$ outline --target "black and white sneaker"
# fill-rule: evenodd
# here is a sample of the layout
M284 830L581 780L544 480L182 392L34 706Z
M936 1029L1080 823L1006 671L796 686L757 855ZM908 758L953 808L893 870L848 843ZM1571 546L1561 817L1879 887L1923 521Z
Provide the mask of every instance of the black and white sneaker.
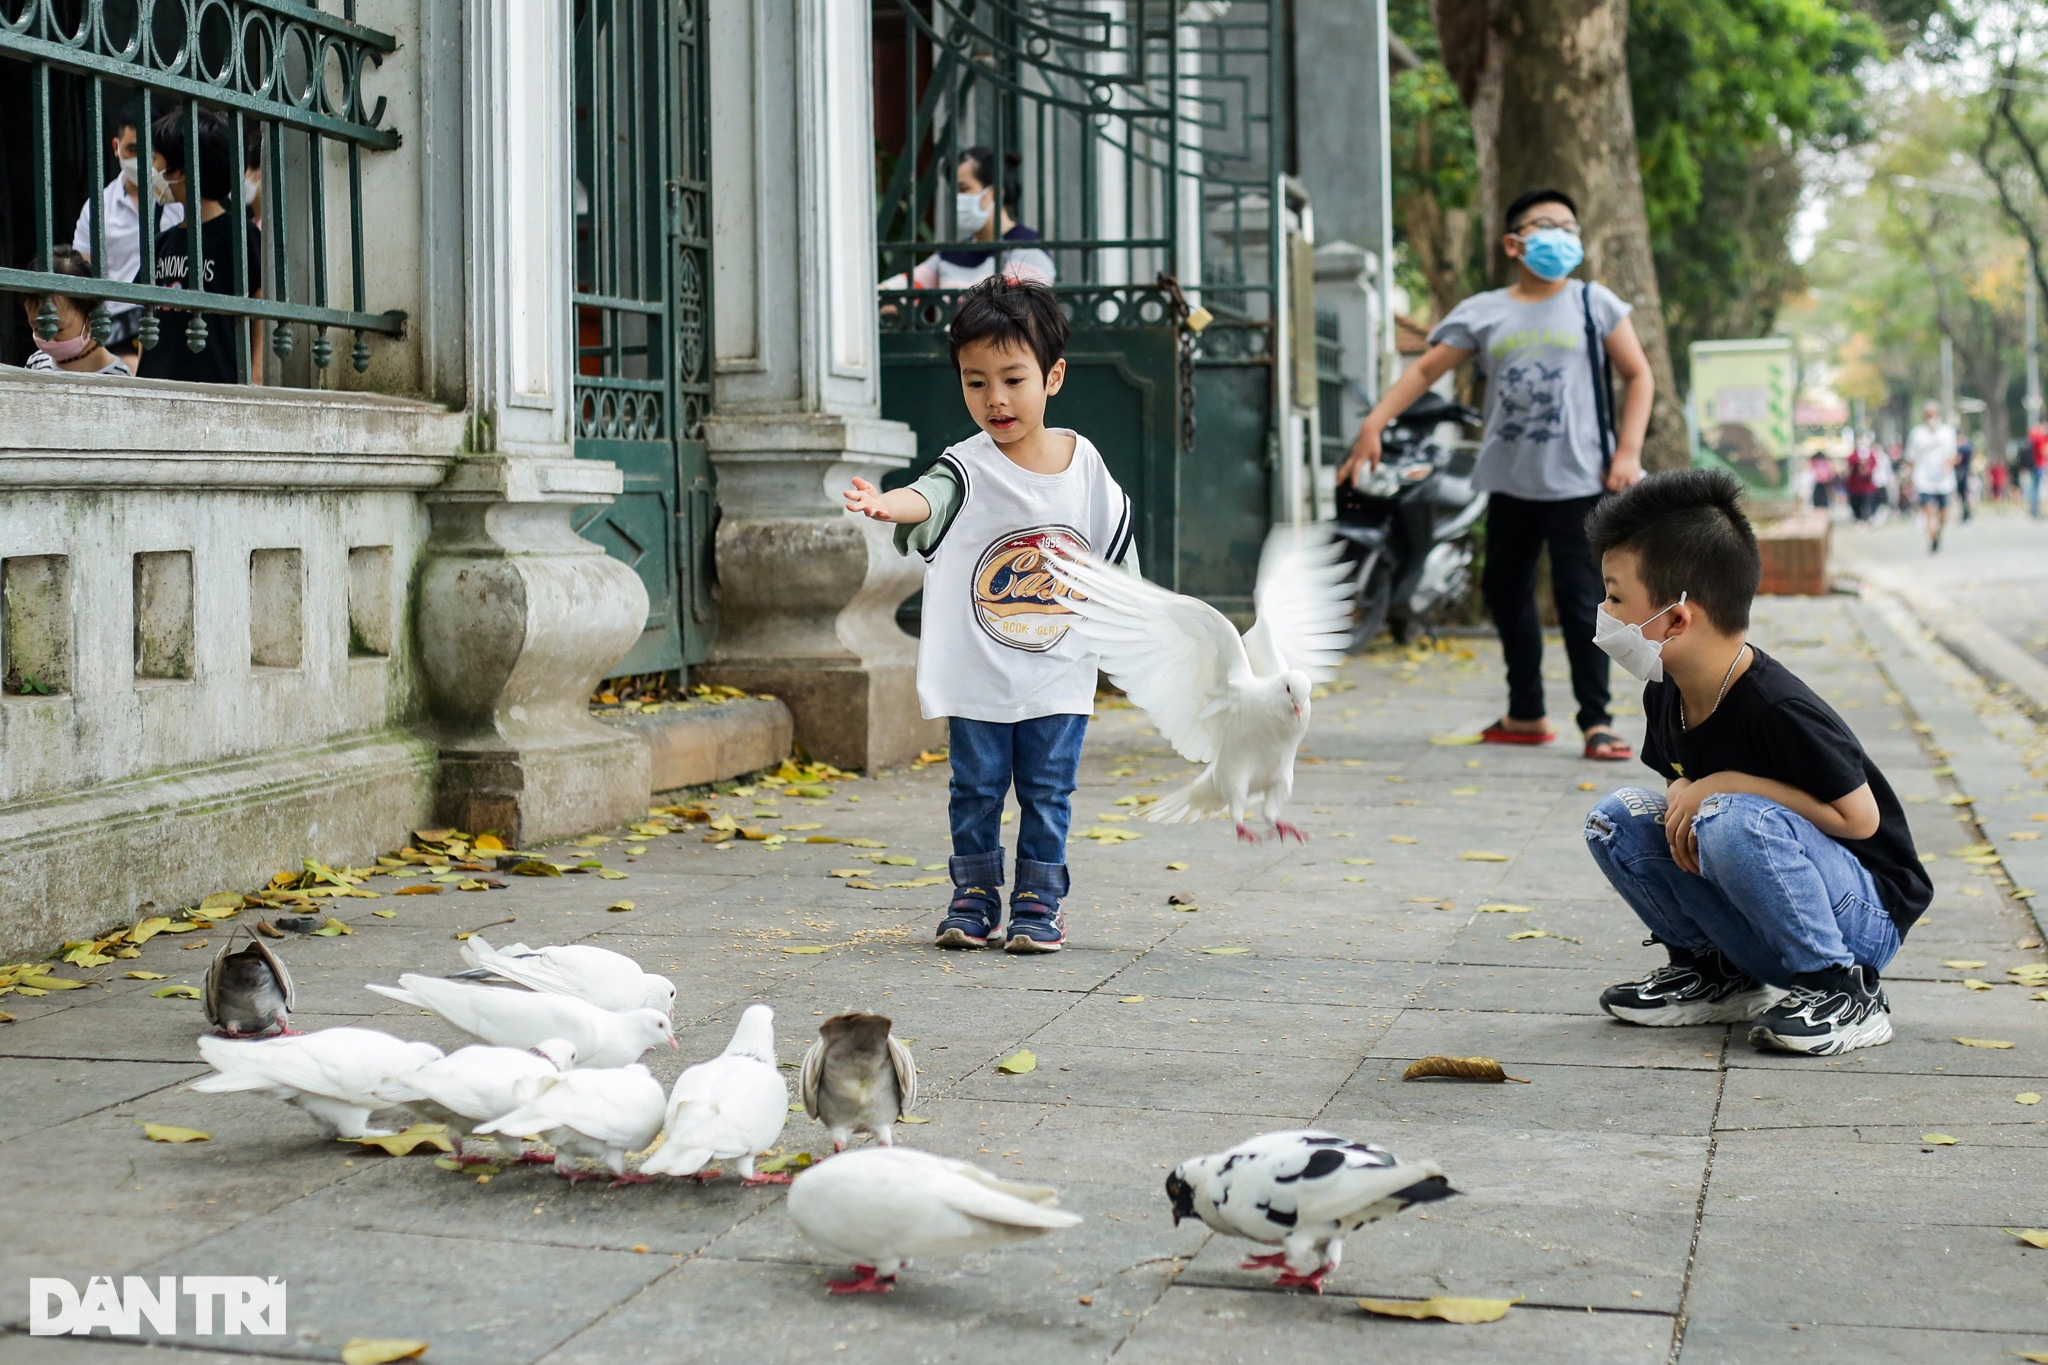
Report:
M1643 979L1610 986L1601 994L1601 1008L1617 1019L1644 1026L1676 1026L1751 1022L1764 1013L1781 993L1740 971L1717 949L1695 953L1672 948L1673 961Z
M1884 1044L1892 1039L1888 1001L1872 968L1857 965L1796 977L1792 991L1758 1018L1748 1037L1754 1047L1829 1057L1858 1048Z

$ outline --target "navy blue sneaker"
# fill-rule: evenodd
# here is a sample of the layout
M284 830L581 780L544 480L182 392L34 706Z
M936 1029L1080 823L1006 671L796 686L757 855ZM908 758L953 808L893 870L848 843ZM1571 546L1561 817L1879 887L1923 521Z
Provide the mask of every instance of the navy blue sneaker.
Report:
M955 887L954 897L939 927L936 943L939 947L960 949L985 947L993 940L1000 940L1002 916L1001 889L1003 877L1001 849L989 853L951 857L949 867Z
M1040 863L1020 857L1017 862L1017 889L1011 900L1009 925L1003 939L1006 951L1014 953L1047 953L1059 951L1065 943L1064 914L1060 903L1070 889L1069 873L1065 865Z

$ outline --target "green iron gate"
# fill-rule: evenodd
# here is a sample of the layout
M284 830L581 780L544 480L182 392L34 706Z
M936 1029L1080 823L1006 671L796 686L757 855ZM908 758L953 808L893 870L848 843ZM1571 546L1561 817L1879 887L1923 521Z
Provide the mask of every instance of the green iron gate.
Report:
M712 582L713 478L702 429L711 395L708 130L702 0L577 0L574 61L575 309L578 363L574 382L576 455L613 462L624 474L624 492L613 504L581 509L578 530L639 573L649 593L649 615L641 639L615 670L627 674L680 669L705 658L713 623Z
M1010 183L1014 219L1037 230L1072 330L1066 383L1047 419L1087 434L1134 501L1137 544L1148 578L1229 606L1247 602L1268 518L1267 472L1275 440L1271 346L1276 262L1260 246L1280 225L1275 199L1280 1L1204 7L1201 20L1180 0L875 0L880 277L907 276L935 253L976 251L954 218L954 172L967 148L986 147ZM948 445L972 434L945 339L958 295L946 289L884 288L882 292L882 412L918 432L920 471ZM1192 306L1216 318L1200 336L1182 324Z

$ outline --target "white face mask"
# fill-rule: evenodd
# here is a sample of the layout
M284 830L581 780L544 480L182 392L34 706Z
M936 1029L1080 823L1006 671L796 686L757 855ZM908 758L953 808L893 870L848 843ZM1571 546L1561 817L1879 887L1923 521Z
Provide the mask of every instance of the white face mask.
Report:
M156 204L165 206L178 202L164 170L152 168L150 187L153 200Z
M1597 647L1631 675L1644 682L1662 681L1664 674L1660 655L1665 641L1651 641L1644 637L1642 627L1686 601L1686 594L1682 593L1679 601L1653 615L1641 624L1624 624L1608 612L1603 605L1596 609L1596 623L1593 640Z
M982 196L986 191L969 192L960 190L956 195L956 217L958 230L963 237L971 237L981 229L989 219L991 210L982 205Z
M262 180L261 173L256 171L245 172L243 179L243 203L245 207L257 201L260 196L262 188Z
M119 158L119 163L123 180L128 186L133 187L139 186L139 159L134 157Z

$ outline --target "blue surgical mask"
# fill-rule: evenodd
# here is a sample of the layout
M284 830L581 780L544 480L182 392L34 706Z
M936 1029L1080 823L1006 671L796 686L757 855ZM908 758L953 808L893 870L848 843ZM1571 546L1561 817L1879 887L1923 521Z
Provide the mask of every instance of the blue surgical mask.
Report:
M1559 228L1541 228L1522 236L1524 250L1521 260L1530 271L1545 280L1552 281L1563 279L1584 260L1584 250L1577 236Z

